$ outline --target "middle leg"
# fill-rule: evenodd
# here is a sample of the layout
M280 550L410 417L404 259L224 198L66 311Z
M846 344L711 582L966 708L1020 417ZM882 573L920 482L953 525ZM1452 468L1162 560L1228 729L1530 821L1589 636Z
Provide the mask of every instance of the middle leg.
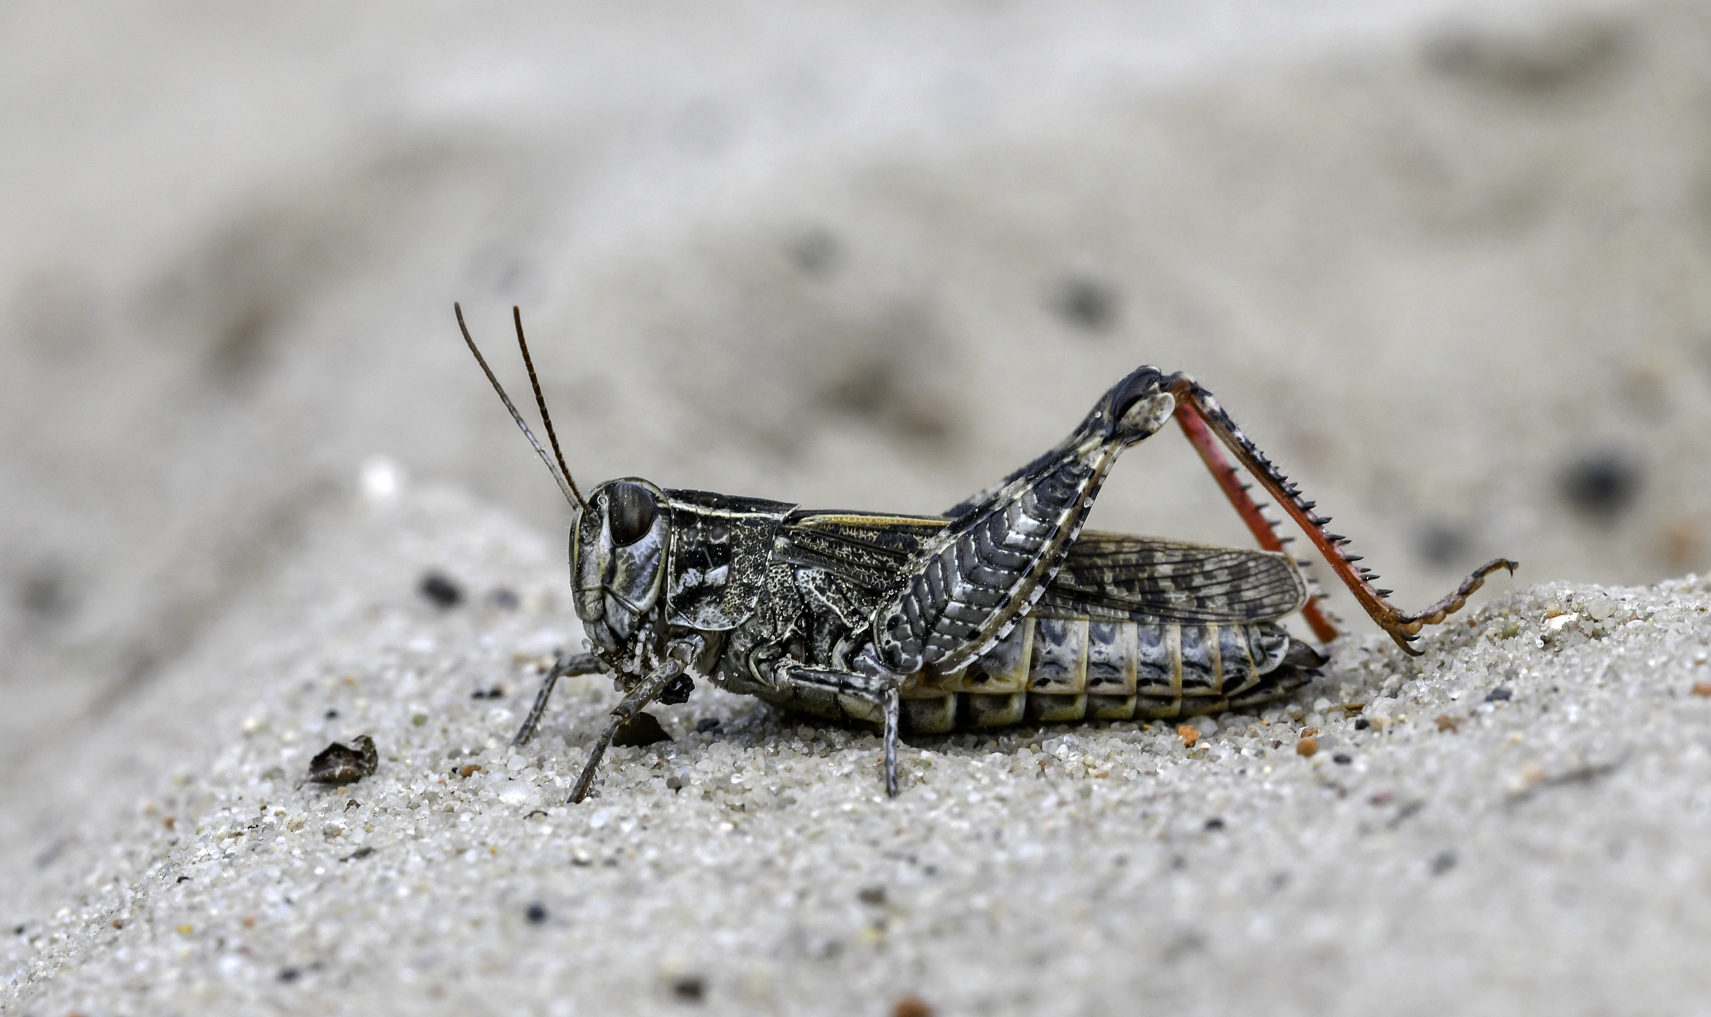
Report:
M900 715L900 680L892 675L875 676L816 666L788 664L777 667L776 679L787 688L811 689L853 696L879 707L883 712L884 772L888 796L895 797L898 793L896 762Z

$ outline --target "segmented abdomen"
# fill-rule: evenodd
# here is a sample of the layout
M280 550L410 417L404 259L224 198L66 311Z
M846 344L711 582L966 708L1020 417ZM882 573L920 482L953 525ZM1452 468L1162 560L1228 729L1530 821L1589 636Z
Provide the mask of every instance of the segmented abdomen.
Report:
M1207 713L1265 702L1303 686L1310 676L1286 661L1292 638L1275 623L1103 622L1081 617L1027 616L990 651L963 671L943 677L913 676L903 689L903 729L923 733L1034 722L1066 722L1093 719L1165 718Z

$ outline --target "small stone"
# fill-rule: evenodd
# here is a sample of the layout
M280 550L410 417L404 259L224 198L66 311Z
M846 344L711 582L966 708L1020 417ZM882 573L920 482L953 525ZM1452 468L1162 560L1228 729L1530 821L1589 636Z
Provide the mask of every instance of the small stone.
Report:
M703 734L718 730L722 726L722 722L719 718L711 717L705 717L697 720L695 729L698 734Z
M1303 737L1299 741L1296 747L1296 753L1304 757L1310 757L1316 754L1319 747L1316 739L1312 737Z
M1452 850L1444 850L1433 858L1430 867L1433 875L1441 875L1453 869L1457 863L1457 854Z
M478 764L470 763L459 767L457 771L460 776L467 778L475 773L484 771L484 767Z
M1350 765L1353 761L1353 757L1346 753L1337 753L1333 755L1333 762L1339 765Z
M664 730L657 719L647 712L642 712L628 722L619 726L612 739L612 745L636 747L649 745L662 741L670 741L671 737Z
M287 983L295 982L300 976L300 971L294 967L285 967L280 970L277 977L279 981Z
M673 980L671 986L673 994L682 1001L698 1003L703 1001L706 989L705 982L702 976L694 974L687 974L679 976Z
M1370 721L1364 717L1356 718L1354 725L1357 730L1368 730L1371 726Z
M897 1000L893 1007L891 1017L934 1017L934 1010L927 1003L912 995L907 995Z
M862 903L875 906L880 906L886 903L886 892L884 886L867 886L859 890L857 896Z
M464 596L461 587L449 577L439 571L430 571L421 578L418 589L422 596L442 610L453 608L462 602Z
M667 788L674 791L680 791L684 785L683 778L679 775L675 773L667 777L666 782Z
M366 734L355 737L349 747L335 741L311 760L309 775L310 781L338 785L351 784L375 773L378 765L378 754L372 739Z
M1499 686L1489 691L1485 698L1485 702L1506 701L1512 699L1512 691L1508 688L1504 686Z
M547 911L543 903L538 902L533 902L527 908L525 914L528 921L532 924L540 924L545 922L548 916Z
M1093 333L1103 332L1114 324L1118 313L1119 297L1115 290L1103 282L1086 277L1074 276L1063 281L1051 298L1051 305L1065 320L1080 328Z
M1692 693L1699 696L1711 696L1711 681L1698 681L1693 684L1692 689Z
M1612 449L1590 453L1569 464L1560 474L1560 487L1563 497L1570 505L1593 521L1606 525L1611 524L1632 505L1642 483L1642 472L1638 462L1623 452Z
M1184 724L1177 727L1176 732L1179 737L1187 747L1192 748L1201 739L1201 734L1198 729L1190 725Z
M1225 821L1220 817L1211 817L1205 821L1204 828L1209 831L1216 830L1221 830L1225 828Z
M1459 733L1459 720L1447 714L1440 714L1435 720L1436 725L1439 732L1447 731L1453 733Z

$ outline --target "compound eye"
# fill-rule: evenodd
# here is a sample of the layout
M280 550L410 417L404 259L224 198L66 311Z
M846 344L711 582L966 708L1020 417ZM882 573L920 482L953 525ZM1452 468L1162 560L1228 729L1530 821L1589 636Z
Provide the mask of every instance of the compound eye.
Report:
M638 541L650 531L657 514L657 507L654 497L646 488L633 483L619 482L611 485L606 496L607 511L610 531L617 546L629 546Z

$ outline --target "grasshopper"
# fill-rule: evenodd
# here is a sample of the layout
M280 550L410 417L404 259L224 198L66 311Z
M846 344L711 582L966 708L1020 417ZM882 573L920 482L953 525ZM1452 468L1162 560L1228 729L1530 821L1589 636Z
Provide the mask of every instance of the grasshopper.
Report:
M666 488L636 477L607 481L583 496L565 464L523 335L520 311L513 307L518 343L554 455L550 458L487 364L454 304L464 341L573 508L569 553L575 610L587 633L587 652L558 657L512 744L532 738L559 677L606 672L623 694L571 792L570 803L583 801L613 736L652 702L684 703L698 679L802 713L881 726L885 790L895 797L898 735L1035 723L1188 716L1263 703L1289 695L1315 678L1328 656L1286 631L1280 620L1299 610L1321 643L1335 639L1338 630L1275 527L1221 451L1226 448L1300 527L1364 610L1409 655L1419 631L1458 610L1491 572L1518 564L1502 557L1480 567L1452 593L1416 614L1397 609L1315 508L1192 377L1143 365L1109 389L1065 440L994 485L937 516L806 510L787 502ZM1256 551L1086 530L1082 524L1118 454L1163 428L1174 417L1260 545Z

